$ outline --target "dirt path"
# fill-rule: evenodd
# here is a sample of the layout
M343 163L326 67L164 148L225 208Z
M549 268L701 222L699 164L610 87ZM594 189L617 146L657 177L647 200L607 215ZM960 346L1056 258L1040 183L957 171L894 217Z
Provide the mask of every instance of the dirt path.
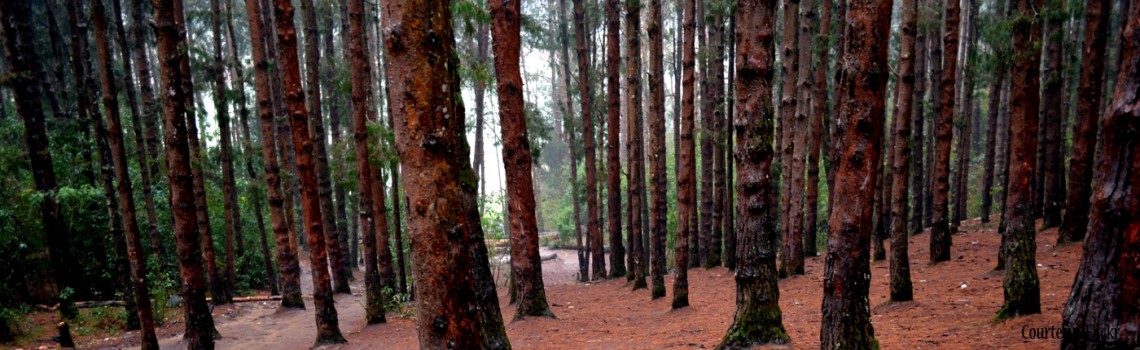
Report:
M876 336L884 348L910 348L1029 349L1057 347L1058 339L1026 339L1028 328L1060 327L1060 315L1082 252L1079 244L1055 248L1056 229L1047 230L1038 234L1038 270L1041 280L1043 313L999 323L991 321L1002 302L1001 273L992 272L999 240L992 223L983 227L975 219L964 223L964 233L954 236L954 260L933 266L928 266L928 234L911 237L911 258L916 301L896 304L886 303L889 261L872 262L871 305ZM671 312L668 298L649 300L648 290L630 291L625 279L591 283L576 283L577 260L575 251L559 250L557 258L543 263L547 293L557 319L528 319L507 324L508 334L515 349L612 349L713 348L729 325L734 310L735 286L731 272L722 268L690 270L691 307ZM257 302L215 310L218 331L224 336L217 343L219 349L310 349L315 333L312 310L279 311L274 302ZM822 284L822 256L807 259L806 275L780 281L783 320L792 340L791 348L818 348ZM335 349L418 349L417 334L412 320L389 314L389 324L364 326L361 283L358 277L351 295L337 295L336 301L341 327L350 344L329 347ZM183 349L179 333L160 340L164 349ZM503 314L509 323L515 312L512 306L503 304ZM309 281L307 265L302 280Z

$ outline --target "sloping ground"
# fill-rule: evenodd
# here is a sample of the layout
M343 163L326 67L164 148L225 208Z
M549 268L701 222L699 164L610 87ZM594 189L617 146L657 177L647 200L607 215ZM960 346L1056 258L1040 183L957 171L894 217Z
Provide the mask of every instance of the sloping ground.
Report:
M910 348L1031 349L1058 347L1059 339L1033 339L1031 329L1060 327L1061 313L1082 253L1079 245L1054 246L1056 229L1038 233L1038 272L1041 279L1042 314L996 323L992 317L1002 303L1002 273L993 271L999 239L992 223L982 227L976 219L963 223L963 233L954 236L954 260L928 267L928 233L910 238L915 301L895 304L887 303L889 261L872 262L871 305L876 336L884 349ZM670 310L671 288L666 299L650 300L648 290L631 291L625 279L585 284L575 282L577 259L574 251L558 250L558 258L544 262L548 297L557 319L532 319L508 323L508 333L514 349L612 349L713 348L730 324L735 306L735 286L731 272L722 268L689 270L691 307L677 311ZM278 311L273 301L241 304L214 310L222 338L218 342L219 349L305 349L311 347L315 334L312 310ZM805 275L780 281L783 321L793 342L777 348L818 348L823 270L823 257L808 258ZM388 324L365 327L363 322L362 287L358 278L351 295L336 296L341 326L350 343L334 349L418 349L417 333L412 320L390 312ZM164 326L162 348L185 348L180 338L181 323ZM88 340L83 347L112 348L130 344L136 334L117 338ZM507 322L514 317L514 307L503 303L503 313ZM506 301L505 288L500 288L501 300ZM671 286L671 276L665 281Z

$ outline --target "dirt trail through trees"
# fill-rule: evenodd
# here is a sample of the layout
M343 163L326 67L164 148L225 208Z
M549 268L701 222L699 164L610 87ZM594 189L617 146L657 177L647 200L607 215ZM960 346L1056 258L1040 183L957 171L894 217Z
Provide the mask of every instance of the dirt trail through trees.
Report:
M916 302L887 304L889 262L872 262L871 308L877 338L884 348L915 348L1032 349L1057 347L1059 339L1050 339L1040 329L1060 326L1060 315L1080 259L1081 247L1077 243L1054 248L1056 228L1038 233L1038 270L1042 283L1042 314L993 323L993 315L1002 304L1001 273L992 273L999 241L995 224L981 225L977 219L963 221L963 234L956 236L951 261L929 267L928 232L910 238ZM574 250L557 250L558 258L542 262L551 307L559 319L532 318L507 324L508 334L515 349L624 349L711 348L717 344L730 323L734 306L733 276L729 270L696 268L689 271L691 307L671 312L668 298L650 301L648 289L631 292L625 278L586 284L575 283L578 262ZM218 330L224 336L217 343L219 349L309 349L315 334L308 276L301 276L308 309L279 311L276 302L241 303L214 309ZM808 257L805 267L806 274L780 281L781 305L792 348L818 348L823 257ZM353 295L336 295L336 305L348 344L331 347L338 349L418 349L413 320L389 312L388 323L365 327L363 316L363 291L360 282L353 283ZM160 332L162 349L185 349L181 336L182 323L168 324ZM499 287L504 315L514 315L514 307L506 304L506 288ZM80 347L108 347L114 345L104 342ZM506 271L505 265L494 271L499 278ZM304 275L310 273L308 265L302 265ZM666 282L672 284L671 274Z

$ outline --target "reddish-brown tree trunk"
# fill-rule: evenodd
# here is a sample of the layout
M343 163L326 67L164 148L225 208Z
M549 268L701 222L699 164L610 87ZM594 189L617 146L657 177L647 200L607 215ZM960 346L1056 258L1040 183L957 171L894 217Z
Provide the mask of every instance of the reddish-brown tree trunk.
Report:
M277 19L277 35L279 47L281 51L279 63L283 74L284 92L293 139L292 145L296 155L297 171L302 197L302 211L309 246L313 284L313 295L316 314L317 336L316 345L346 342L339 329L337 315L330 288L329 263L338 261L326 255L326 232L322 220L322 208L318 191L317 172L314 166L313 140L309 132L310 117L305 109L297 51L296 29L293 20L293 7L290 0L275 0L274 12Z
M930 254L931 262L935 263L949 260L952 242L949 213L949 187L951 142L956 113L955 104L955 94L959 33L958 29L960 12L959 0L945 0L943 6L945 10L942 41L942 56L941 75L931 77L940 79L939 89L932 89L932 94L939 94L939 104L938 118L936 123L935 146L932 168L933 172L933 194L931 222ZM931 60L932 64L937 65L938 60Z
M642 220L641 212L647 204L643 200L645 191L644 162L642 100L641 74L627 74L626 98L628 138L627 143L627 153L629 157L627 174L629 226L630 262L629 266L634 289L647 288L646 278L647 262L643 258L646 248L642 243L643 226L649 224ZM626 72L642 72L640 32L641 28L641 2L637 0L626 0L625 5L627 59Z
M998 158L1003 157L1005 147L997 147L1004 138L1003 131L999 131L1000 110L1004 101L1003 97L1008 68L1008 63L1004 60L997 60L995 65L991 68L989 92L990 98L987 114L987 121L983 168L981 211L981 222L986 223L990 222L990 216L993 211L994 197L998 197L999 201L1005 197L995 195L993 186L997 179L997 171L1004 167L1003 163L998 162ZM1004 7L1008 5L1000 5L996 12L996 20L1004 20L1006 11ZM1004 183L998 183L1004 187ZM1000 148L1003 152L999 153Z
M205 299L206 285L202 269L202 260L194 191L189 145L187 105L189 92L186 88L190 78L180 67L189 61L184 22L177 20L182 6L179 0L153 0L154 16L153 25L157 43L161 81L170 93L163 102L164 126L164 139L166 147L167 174L170 191L174 223L173 227L180 269L181 285L181 295L185 304L186 327L184 336L190 349L213 349L214 323Z
M92 2L91 11L95 34L99 65L103 105L107 116L107 127L116 181L118 185L119 212L121 213L123 232L125 236L130 267L131 284L127 288L133 288L137 315L141 331L140 344L143 349L159 349L154 327L154 319L150 299L149 287L146 281L146 264L136 213L132 185L130 177L117 95L117 90L112 69L112 57L107 35L108 25L102 0Z
M696 95L695 68L695 0L686 0L682 2L684 10L682 26L682 87L680 92L682 96L682 107L679 128L680 143L675 146L678 154L677 171L677 234L675 240L675 257L676 275L674 279L672 309L678 309L689 305L687 271L689 266L690 252L689 246L690 238L697 234L696 172L695 143L693 132L695 128L695 99Z
M897 95L893 112L894 119L891 134L892 145L890 159L892 170L890 179L893 183L890 194L891 200L890 245L891 249L889 297L891 301L908 301L913 299L913 288L910 275L908 215L910 170L911 158L910 149L912 118L919 111L913 108L915 80L915 54L918 8L917 0L906 0L902 2L901 43L901 52L899 57Z
M814 79L812 87L810 130L807 160L807 183L805 204L804 221L803 252L806 257L814 257L818 255L817 251L819 180L819 168L821 145L825 126L824 121L829 114L827 106L828 94L828 85L827 76L829 65L829 59L831 23L831 8L833 4L833 0L823 0L820 6L820 18L812 19L811 28L819 28L817 43L822 46L816 50Z
M881 147L885 109L885 97L889 71L887 56L889 41L891 3L883 1L857 0L851 2L846 18L846 55L842 65L846 82L859 82L840 85L839 125L844 125L839 133L840 156L837 160L834 198L843 198L833 208L829 223L829 245L824 274L824 294L822 306L821 348L876 348L877 344L870 318L870 307L868 298L870 269L867 249L872 231L872 208L873 194L865 189L866 179L874 175L875 168L881 163Z
M139 152L143 152L147 155L146 173L153 178L156 183L161 181L159 177L161 173L160 161L159 124L157 116L160 111L159 101L154 96L147 40L147 21L142 3L134 2L131 5L131 24L130 28L132 40L134 44L132 48L132 58L133 69L137 76L141 106L140 113L134 120L141 120L142 127L145 131L145 147L138 147ZM153 194L154 188L143 183L144 201L148 197L152 199L145 202L149 227L148 232L151 254L160 262L165 261L165 252L162 245L158 227L157 216L154 207ZM136 130L137 138L143 138L142 134ZM163 262L159 267L166 266Z
M621 223L620 140L620 129L621 103L619 71L621 62L620 43L620 0L606 0L606 4L607 102L607 145L606 149L607 165L607 218L606 222L611 251L610 260L610 278L624 277L627 273L625 262L625 248L622 243Z
M649 42L649 68L648 83L650 100L648 118L650 170L649 174L652 196L649 211L649 226L651 245L651 257L652 285L651 298L655 299L665 296L664 276L667 272L666 267L666 198L667 186L664 108L665 110L664 93L663 39L661 0L650 0L649 21L646 30Z
M1043 57L1045 70L1042 77L1042 92L1041 101L1048 104L1041 109L1041 149L1038 154L1044 157L1038 160L1041 165L1037 171L1041 171L1042 186L1037 188L1040 193L1043 223L1043 227L1055 227L1061 224L1061 210L1064 205L1065 188L1063 168L1062 134L1061 130L1066 109L1060 106L1065 105L1062 101L1068 98L1064 90L1063 81L1064 74L1062 36L1065 31L1064 5L1061 0L1048 0L1046 5L1045 32L1044 36L1045 46Z
M793 208L794 184L797 173L793 158L797 132L796 126L797 94L797 87L799 64L798 36L799 18L799 0L783 0L783 16L782 39L780 44L781 56L781 81L779 101L779 146L781 179L780 184L781 211L780 218L781 243L779 273L781 278L803 273L802 232L795 230L793 222L794 212L799 212L802 207Z
M1063 315L1062 349L1099 348L1140 348L1140 281L1136 268L1140 261L1140 220L1134 213L1140 212L1140 141L1136 134L1140 127L1140 39L1140 7L1132 7L1121 41L1121 63L1116 80L1115 92L1104 118L1103 143L1099 151L1098 169L1092 194L1088 231L1084 252L1071 295Z
M739 102L739 108L733 118L733 127L739 139L735 144L734 157L737 167L737 182L740 197L735 209L740 217L737 254L739 259L734 278L736 282L736 307L732 323L717 349L736 349L771 343L782 344L791 340L784 329L779 303L779 292L775 258L778 233L776 229L778 210L771 166L774 158L772 146L775 115L772 98L775 55L774 34L776 15L776 2L748 0L739 2L736 16L738 20L737 33L738 46L735 70L738 75L735 95Z
M224 278L223 283L225 289L229 291L226 296L231 300L236 281L235 265L236 261L235 250L235 239L242 237L242 225L234 169L231 123L228 107L228 88L226 84L225 69L222 51L222 40L223 36L221 28L221 0L211 0L211 29L213 33L213 63L209 70L213 80L213 93L214 107L219 129L222 172L225 233L224 249L225 257ZM215 303L232 301L215 299Z
M360 230L364 247L363 255L365 263L365 319L368 324L386 323L384 305L386 301L382 290L383 286L378 268L375 227L380 226L373 221L386 220L386 213L374 213L373 195L374 179L380 177L372 175L373 167L370 163L368 128L368 119L374 119L370 108L372 93L371 71L369 63L363 0L352 0L347 4L349 29L347 47L350 60L354 147L358 184Z
M503 143L503 156L507 181L510 234L511 275L517 294L516 304L517 308L516 320L528 316L554 317L547 303L542 274L542 263L539 255L537 222L535 216L535 198L532 168L533 158L531 153L523 95L523 83L520 71L521 27L521 4L517 1L490 1L490 7L495 69L499 102L499 114ZM611 134L616 134L616 120L610 126ZM616 152L612 152L611 163L616 168ZM612 173L610 182L616 182L616 173ZM599 236L594 245L601 246ZM611 85L614 92L610 95L616 94L616 86ZM616 69L611 77L616 79ZM611 144L616 146L616 140L611 140ZM594 278L599 278L596 270ZM616 96L610 97L616 102Z
M284 196L282 192L278 157L276 148L277 140L274 122L274 110L271 86L269 51L267 38L272 32L265 24L268 20L262 17L261 0L245 0L246 8L249 21L250 36L253 48L252 55L255 72L255 80L257 99L258 115L260 122L263 160L267 187L267 201L269 205L271 226L275 237L277 262L280 272L281 306L285 308L304 308L300 287L300 269L294 245L290 244L291 236L284 205Z
M695 256L689 262L690 267L702 266L708 264L708 250L711 245L712 235L711 229L712 193L712 157L711 153L712 113L712 98L708 95L710 82L708 76L709 56L709 32L706 23L705 1L697 1L695 6L696 46L703 54L696 59L696 78L699 84L695 93L700 98L698 107L699 119L699 135L694 136L700 147L699 161L700 173L699 193L697 199L698 211L696 219L698 233L690 239L690 253Z
M1110 0L1089 0L1085 8L1086 20L1085 37L1081 67L1075 118L1072 135L1073 142L1069 164L1069 186L1063 222L1059 232L1058 243L1077 242L1083 240L1088 227L1090 195L1093 172L1094 149L1097 137L1099 109L1103 95L1101 89L1104 85L1105 57L1101 53L1106 52L1109 25L1112 5Z
M927 81L927 63L928 55L926 35L928 31L920 27L916 29L914 66L915 78L911 131L913 136L911 140L912 149L911 164L911 172L912 176L910 185L913 201L910 220L910 234L918 234L923 230L924 226L923 218L925 213L924 186L928 174L924 171L924 145L925 141L924 130L926 116L924 104ZM925 0L920 0L916 7L920 8L925 5Z
M590 56L587 50L587 38L590 34L586 33L586 20L582 0L574 0L574 19L578 68L578 86L580 97L580 110L582 117L582 128L585 165L585 193L587 205L587 240L590 252L592 280L605 279L605 266L601 232L598 215L597 169L593 115L592 88L590 73Z
M319 204L321 208L321 220L324 230L323 237L327 251L327 258L331 273L333 293L350 293L347 274L343 262L343 253L338 236L338 230L333 202L332 182L328 162L328 156L320 83L321 70L320 43L313 0L301 0L302 21L305 56L304 68L306 72L306 93L308 112L307 129L312 136L313 154L317 177Z
M402 92L389 95L395 126L396 145L403 166L411 175L402 178L409 205L409 226L415 278L416 322L422 348L460 348L506 349L510 347L502 321L476 202L477 178L470 166L469 149L465 141L464 107L456 94L460 88L449 1L429 0L394 0L383 3L384 40L388 61L386 70L390 91Z
M1040 294L1036 269L1035 216L1036 207L1033 198L1035 188L1033 184L1037 151L1039 95L1040 77L1039 72L1040 58L1035 49L1039 45L1041 17L1035 9L1041 9L1042 0L1014 0L1012 4L1019 20L1013 27L1013 62L1011 80L1010 150L1008 188L1006 192L1006 243L1002 249L1005 254L1004 304L997 314L998 319L1040 312Z

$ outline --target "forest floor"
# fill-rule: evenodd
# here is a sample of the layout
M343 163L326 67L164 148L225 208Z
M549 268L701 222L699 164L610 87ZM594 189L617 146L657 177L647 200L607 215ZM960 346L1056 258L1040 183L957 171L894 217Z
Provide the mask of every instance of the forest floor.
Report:
M1033 339L1029 329L1060 327L1062 313L1083 249L1077 244L1055 247L1057 229L1044 230L1037 235L1037 269L1041 282L1042 313L996 323L993 316L1003 302L1002 273L993 271L1000 239L996 232L996 221L984 225L975 219L964 222L961 232L953 237L953 260L929 266L929 232L911 237L910 242L915 301L894 304L887 301L889 261L872 262L871 309L875 334L883 349L947 349L1020 349L1057 348L1059 338ZM500 299L509 337L514 349L609 349L714 348L730 325L735 307L735 285L731 271L721 268L689 270L690 307L675 311L670 310L672 275L666 276L667 297L651 301L648 289L632 291L625 278L589 283L576 283L577 260L575 251L557 249L558 258L543 262L547 298L557 319L533 318L512 322L516 309L506 303L505 289L500 285ZM310 349L316 332L311 308L304 310L279 310L273 301L242 303L215 308L213 312L221 337L217 343L218 349ZM358 274L350 295L336 295L341 329L350 343L326 348L336 349L418 349L417 333L410 312L388 313L388 324L365 326L363 319L363 286ZM780 280L780 304L791 343L777 348L818 348L822 298L823 256L807 258L805 275ZM137 348L137 331L117 336L79 337L80 348ZM187 345L181 339L182 323L169 322L159 330L162 349L183 349ZM308 267L304 263L303 290L312 290ZM25 347L31 349L55 345L43 339Z

